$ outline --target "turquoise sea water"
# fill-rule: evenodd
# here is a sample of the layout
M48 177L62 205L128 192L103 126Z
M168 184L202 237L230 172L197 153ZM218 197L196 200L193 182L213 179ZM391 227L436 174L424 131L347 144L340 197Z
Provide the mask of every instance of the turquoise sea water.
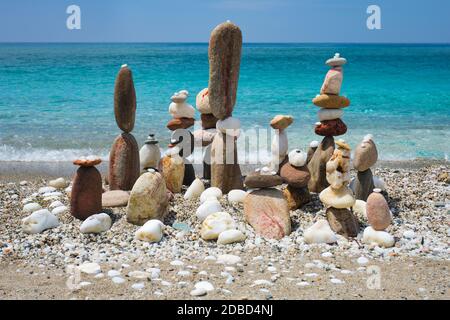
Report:
M80 154L95 153L106 157L112 142L119 132L114 120L113 107L114 79L121 65L127 63L133 71L138 103L136 125L133 133L141 145L149 131L156 132L163 148L168 141L171 133L164 127L171 116L167 112L172 93L185 88L191 93L189 102L194 105L196 93L208 85L208 67L207 44L0 44L0 161L16 160L29 161L52 160L70 160ZM288 130L290 148L298 147L305 148L311 140L321 138L314 134L313 126L317 119L317 109L310 101L319 91L328 68L323 62L337 52L347 58L342 93L353 102L345 111L343 119L349 127L345 138L353 147L368 133L372 133L377 143L381 159L412 159L418 157L444 159L450 154L450 45L379 45L295 44L245 44L243 51L237 103L234 115L241 119L243 128L266 127L273 116L280 113L293 115L296 120Z

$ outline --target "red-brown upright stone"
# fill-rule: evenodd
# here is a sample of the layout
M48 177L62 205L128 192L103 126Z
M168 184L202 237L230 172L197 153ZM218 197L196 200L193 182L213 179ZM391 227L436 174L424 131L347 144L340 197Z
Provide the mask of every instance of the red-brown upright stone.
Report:
M135 122L136 102L136 97L133 79L131 70L129 69L127 65L121 66L121 68L117 76L115 84L114 103L114 111L117 124L122 131L129 133L133 130Z
M243 189L243 184L241 171L238 163L236 143L236 138L224 134L218 131L213 141L211 148L211 186L220 188L224 194L234 189ZM232 148L227 148L226 145L228 139L233 139Z
M71 215L78 219L83 220L87 219L90 216L102 212L102 179L100 173L95 167L93 163L89 164L84 163L80 166L74 176L71 195L71 207L70 209ZM76 160L73 164L80 164Z
M236 96L239 76L241 55L242 39L242 34L239 27L230 22L226 22L219 25L212 31L209 46L209 61L210 65L209 86L209 102L212 112L216 118L223 120L231 115L236 101Z
M122 133L115 139L110 153L109 172L109 178L110 190L123 190L130 191L139 176L140 170L139 151L137 142L131 133Z

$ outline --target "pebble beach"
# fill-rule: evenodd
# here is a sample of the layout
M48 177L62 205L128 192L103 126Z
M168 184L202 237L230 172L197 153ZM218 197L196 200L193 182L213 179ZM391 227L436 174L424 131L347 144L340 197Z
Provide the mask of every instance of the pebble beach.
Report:
M362 232L367 222L363 216L358 216L361 225L358 237L346 239L340 235L336 244L306 244L303 237L304 231L316 221L325 217L325 211L316 194L312 194L312 201L299 209L291 212L292 233L280 240L268 240L257 235L244 220L242 203L228 203L227 195L220 199L221 206L237 221L238 227L246 236L246 240L240 243L221 245L213 241L205 241L199 236L200 225L195 214L200 200L183 200L185 188L170 201L169 212L163 221L165 225L163 239L158 243L149 243L136 240L134 234L139 227L126 222L125 208L108 208L104 210L114 220L111 229L101 234L80 234L81 222L70 215L68 194L62 188L49 199L44 199L38 189L48 186L49 177L5 175L0 182L0 264L2 271L0 282L0 298L6 299L277 299L449 299L449 243L450 229L448 214L450 210L448 164L423 164L417 166L412 162L408 167L404 162L397 170L392 164L375 168L373 173L385 180L387 200L394 218L387 231L396 238L395 247L385 248L361 243ZM37 203L44 209L56 201L60 201L59 226L39 234L25 234L21 226L21 220L30 214L21 211L27 203ZM370 283L373 270L380 273L379 286Z

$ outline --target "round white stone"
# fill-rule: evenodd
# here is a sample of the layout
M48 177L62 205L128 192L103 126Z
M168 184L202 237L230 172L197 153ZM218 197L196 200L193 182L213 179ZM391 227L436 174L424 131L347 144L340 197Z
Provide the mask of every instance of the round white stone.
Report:
M105 213L98 213L100 214L96 214L89 217L81 224L80 229L81 233L87 234L89 233L93 233L95 234L104 232L110 229L112 224L112 221L109 215Z
M337 242L337 237L335 233L334 233L329 225L328 221L322 219L319 220L304 232L304 238L305 242L309 244L314 243L328 243L328 244Z
M203 221L201 231L201 237L205 240L212 240L217 239L222 232L228 230L236 228L236 224L234 220L228 213L224 212L217 212L210 215Z
M375 244L381 247L383 247L388 248L393 246L395 242L395 240L393 236L388 233L384 231L377 231L373 229L373 228L369 226L364 230L363 237L362 241L367 244Z
M245 241L246 237L240 230L227 230L221 233L220 232L217 242L219 244L231 244L233 243Z
M25 205L24 204L23 211L25 213L32 213L41 209L42 209L41 205L37 203L29 203Z
M210 215L214 213L220 212L224 211L219 201L214 197L212 197L200 205L196 212L196 215L198 219L202 222Z
M195 284L195 289L202 289L208 292L214 291L214 287L210 282L206 281L200 281Z
M299 149L295 149L291 151L288 156L290 164L295 167L301 167L305 165L307 160L307 153L302 151Z
M362 256L358 258L357 261L358 264L363 265L367 264L369 261L366 257Z
M246 193L244 190L234 189L236 190L231 190L228 194L228 201L231 203L242 203L247 195L247 191Z
M202 192L202 193L200 197L200 201L201 203L205 202L208 198L213 197L214 197L219 200L222 196L223 195L221 189L220 189L216 187L211 187Z
M78 268L80 271L80 272L92 275L99 274L100 274L101 270L101 268L99 264L91 262L86 262L79 266Z
M207 294L207 291L205 289L201 288L196 288L194 289L190 292L191 297L192 296L203 296Z
M141 227L136 231L135 235L135 239L152 243L154 242L158 242L162 239L163 235L164 225L160 220L149 220Z
M52 214L56 215L56 216L61 214L69 210L68 209L66 206L60 206L58 207L57 207L52 210Z

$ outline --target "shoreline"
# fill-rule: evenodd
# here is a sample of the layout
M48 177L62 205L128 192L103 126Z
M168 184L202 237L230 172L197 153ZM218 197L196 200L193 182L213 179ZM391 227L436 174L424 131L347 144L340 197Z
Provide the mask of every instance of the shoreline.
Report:
M22 178L39 177L51 178L64 177L70 177L76 172L76 167L69 161L50 161L46 162L38 161L33 162L25 161L0 161L0 180L10 180L14 181ZM449 162L445 160L427 159L418 158L420 159L406 160L379 160L375 166L375 168L397 169L419 169L431 166L449 166ZM244 175L262 165L257 165L241 164L241 170ZM108 167L108 161L104 161L100 165L96 166L102 175L106 174ZM194 168L197 175L202 176L202 165L194 164Z

